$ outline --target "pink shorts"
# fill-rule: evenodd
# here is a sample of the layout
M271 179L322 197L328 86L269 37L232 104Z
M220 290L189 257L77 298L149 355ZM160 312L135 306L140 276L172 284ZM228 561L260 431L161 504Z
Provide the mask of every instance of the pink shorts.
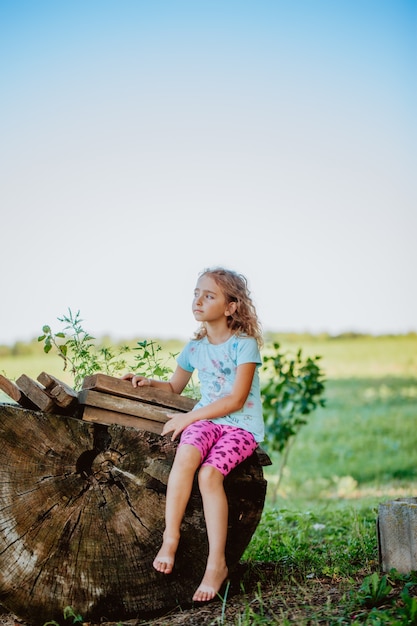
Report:
M243 461L252 455L258 445L252 434L243 429L217 423L205 420L195 422L186 428L182 433L179 446L186 444L192 445L200 451L202 461L201 466L209 465L218 469L225 477L233 469Z

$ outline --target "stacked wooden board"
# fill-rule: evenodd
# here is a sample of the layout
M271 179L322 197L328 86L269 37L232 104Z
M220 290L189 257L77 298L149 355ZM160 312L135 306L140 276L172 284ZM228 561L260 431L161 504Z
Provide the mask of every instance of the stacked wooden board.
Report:
M133 427L160 434L169 413L188 412L194 407L196 400L156 388L147 386L134 388L129 380L125 380L99 373L85 378L81 392L77 392L65 383L43 371L35 381L24 374L14 382L0 375L0 389L21 406L49 413L68 415L91 422L105 424L116 424Z
M0 389L14 401L24 407L36 410L40 410L46 413L52 413L69 415L75 411L78 406L78 393L68 385L49 374L42 372L35 381L23 373L15 382L0 374Z
M83 389L79 392L78 399L79 403L83 408L82 418L87 421L106 424L117 424L125 426L132 426L160 434L164 424L168 420L167 413L187 412L193 409L196 401L190 398L148 386L138 387L133 387L130 381L118 379L104 374L98 374L84 378Z

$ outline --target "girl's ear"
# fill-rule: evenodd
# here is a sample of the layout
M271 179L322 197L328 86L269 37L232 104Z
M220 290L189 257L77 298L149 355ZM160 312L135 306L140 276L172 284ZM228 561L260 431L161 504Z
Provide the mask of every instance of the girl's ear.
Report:
M227 306L225 310L225 315L227 316L231 316L236 312L237 308L237 303L232 301Z

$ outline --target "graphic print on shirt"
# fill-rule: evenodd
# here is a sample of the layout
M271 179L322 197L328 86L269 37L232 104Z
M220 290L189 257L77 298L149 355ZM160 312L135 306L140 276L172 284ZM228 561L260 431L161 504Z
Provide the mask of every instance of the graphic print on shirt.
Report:
M209 393L211 398L214 400L223 395L225 395L225 390L227 386L228 376L230 382L230 376L232 372L232 368L228 367L221 361L212 360L212 364L215 372L216 372L215 377L210 386Z

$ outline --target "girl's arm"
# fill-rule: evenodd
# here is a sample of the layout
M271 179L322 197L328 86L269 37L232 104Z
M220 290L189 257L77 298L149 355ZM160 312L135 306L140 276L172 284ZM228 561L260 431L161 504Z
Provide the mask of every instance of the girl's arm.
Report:
M256 367L256 363L245 363L237 366L235 381L231 393L205 406L183 414L167 414L171 418L166 422L162 431L162 435L172 432L171 440L173 440L190 424L196 421L219 418L233 413L242 409L246 401L250 391Z
M133 387L148 386L158 388L178 394L180 394L186 386L191 377L192 372L187 371L178 366L169 381L162 381L151 379L132 373L125 374L121 379L127 380L131 380Z

